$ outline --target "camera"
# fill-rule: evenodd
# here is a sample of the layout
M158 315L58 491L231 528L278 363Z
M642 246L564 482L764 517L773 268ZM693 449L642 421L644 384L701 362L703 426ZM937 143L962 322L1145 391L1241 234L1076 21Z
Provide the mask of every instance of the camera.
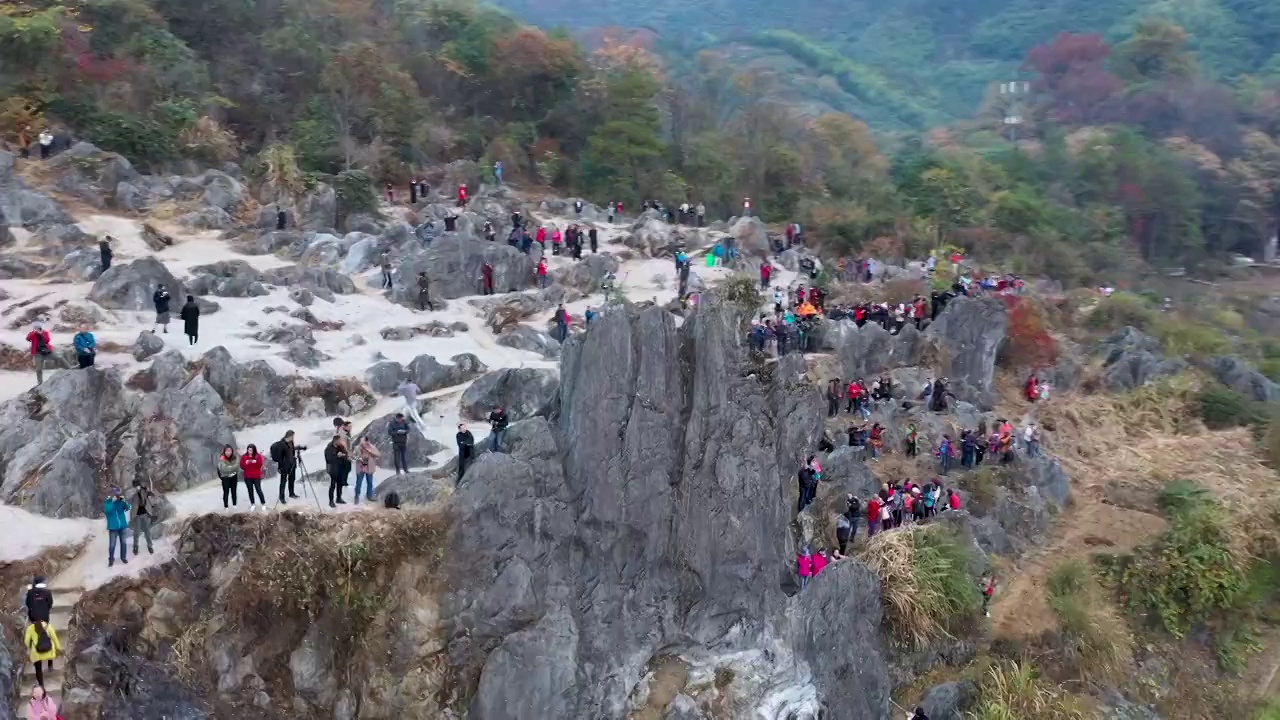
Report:
M308 447L306 446L295 445L295 452L298 453L308 450Z

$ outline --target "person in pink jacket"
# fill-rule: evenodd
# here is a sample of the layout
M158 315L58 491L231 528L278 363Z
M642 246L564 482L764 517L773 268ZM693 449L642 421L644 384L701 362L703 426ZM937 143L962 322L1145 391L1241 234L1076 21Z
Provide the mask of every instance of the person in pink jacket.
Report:
M561 230L557 228L552 232L552 244L553 242L552 254L556 256L560 255L563 241L563 236Z
M813 557L811 554L809 546L805 544L797 554L797 571L799 578L800 589L802 589L806 586L809 579L813 573Z
M38 685L32 688L31 698L29 702L27 718L31 720L58 720L58 707L55 701L47 695L43 688Z
M828 565L828 560L825 549L820 549L818 553L812 556L812 571L813 577L817 575Z

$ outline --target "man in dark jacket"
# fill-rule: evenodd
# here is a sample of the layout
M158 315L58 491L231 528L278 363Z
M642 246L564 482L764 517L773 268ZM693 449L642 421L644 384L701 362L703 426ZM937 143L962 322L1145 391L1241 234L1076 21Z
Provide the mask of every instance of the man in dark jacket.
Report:
M349 456L344 441L340 435L335 435L323 451L330 480L328 494L329 505L332 509L338 504L346 504L340 495L351 466Z
M420 310L434 309L429 297L429 279L425 271L418 274L418 305Z
M500 406L495 406L489 415L488 419L491 425L490 444L490 449L495 452L501 452L509 422L508 416L504 409Z
M569 316L563 305L564 304L560 304L554 314L554 318L557 328L557 338L562 344L567 338Z
M465 470L473 455L475 442L472 434L467 428L464 422L458 425L458 431L456 435L456 439L458 450L458 472L457 479L459 483L464 476Z
M403 413L397 413L388 426L388 433L392 442L395 472L398 476L402 471L408 473L407 454L407 440L410 430L410 426Z
M285 210L278 205L276 205L276 227L278 231L282 231L286 229L287 223L287 215Z
M167 334L167 327L170 315L170 294L165 286L162 284L157 286L156 290L153 294L153 300L156 316L155 325L163 328L163 332Z
M187 295L187 299L180 312L180 317L183 321L184 325L184 332L188 338L190 346L196 344L198 337L198 330L200 311L199 307L193 295Z
M816 495L817 480L812 470L807 467L800 469L798 477L799 490L798 513L804 510L815 499Z
M101 270L104 274L110 267L113 255L110 243L113 239L107 235L103 240L99 241L99 245L101 265Z
M49 622L51 610L53 603L53 596L47 585L44 577L36 575L26 594L25 603L28 613L29 621L33 623L38 622Z
M269 450L272 461L276 464L279 478L279 492L278 499L281 504L286 504L286 486L289 500L299 498L295 493L295 487L297 464L297 448L294 441L294 431L288 430L282 439L273 444Z
M588 230L588 235L591 251L595 255L598 251L598 233L597 228L593 227Z

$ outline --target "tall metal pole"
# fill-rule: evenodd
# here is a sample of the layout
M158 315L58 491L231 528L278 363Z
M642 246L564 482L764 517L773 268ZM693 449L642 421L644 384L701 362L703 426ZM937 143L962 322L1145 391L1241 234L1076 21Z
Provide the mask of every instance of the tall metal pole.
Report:
M1029 90L1029 83L1020 81L1001 83L1000 91L1002 97L1006 98L1006 106L1004 123L1008 129L1010 143L1016 145L1017 139L1017 127L1024 121L1020 111L1019 98L1026 95Z

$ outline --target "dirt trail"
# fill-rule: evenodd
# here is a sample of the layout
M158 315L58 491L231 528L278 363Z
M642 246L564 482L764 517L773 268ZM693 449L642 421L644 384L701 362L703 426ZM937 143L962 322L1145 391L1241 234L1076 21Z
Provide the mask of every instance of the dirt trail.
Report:
M1064 513L1050 533L1055 539L1050 543L1032 552L1011 568L1004 571L991 608L994 637L1015 638L1036 636L1056 626L1056 621L1047 603L1045 589L1046 580L1058 565L1069 560L1087 560L1093 553L1123 553L1151 540L1165 529L1166 523L1162 518L1143 512L1125 509L1093 500L1077 498L1077 504Z

